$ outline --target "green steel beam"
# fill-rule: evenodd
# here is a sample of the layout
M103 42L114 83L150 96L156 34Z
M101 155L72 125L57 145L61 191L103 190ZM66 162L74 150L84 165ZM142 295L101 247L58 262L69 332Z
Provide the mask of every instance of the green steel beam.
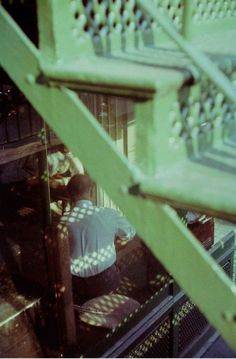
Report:
M156 21L160 24L162 28L168 35L191 59L196 66L207 75L210 80L220 89L229 100L235 103L236 101L236 92L233 86L229 80L207 56L198 49L187 42L177 31L163 14L156 11L154 14L153 10L155 7L153 1L136 0L141 9L149 15L152 19Z
M39 0L37 2L38 24L40 28L40 48L43 49L47 62L55 63L63 61L67 61L72 58L81 58L86 51L86 55L94 53L94 51L91 40L85 34L85 38L78 41L74 35L74 30L73 17L70 11L70 6L72 6L69 1L63 0Z
M143 179L148 178L155 178L160 172L164 173L175 164L183 160L183 154L177 155L178 147L175 152L170 140L170 135L171 131L169 117L170 119L170 110L176 101L176 96L179 92L173 86L167 94L156 93L151 99L147 99L140 101L136 101L135 106L136 134L136 158L138 165L142 172L145 175Z
M100 126L92 115L79 99L75 93L63 87L49 87L38 84L36 80L39 73L39 53L1 6L0 9L0 40L2 48L0 55L0 63L37 110L61 138L66 145L82 160L91 175L104 189L127 216L136 227L138 232L169 271L174 274L175 278L209 320L225 338L232 348L236 349L236 289L232 282L182 223L175 212L169 206L160 204L144 198L131 196L128 192L128 188L142 177L139 172L116 148L111 139Z
M182 27L181 32L183 36L186 40L190 40L192 33L191 35L192 28L192 24L193 18L192 18L194 7L195 9L196 3L195 5L195 0L183 0L183 8Z

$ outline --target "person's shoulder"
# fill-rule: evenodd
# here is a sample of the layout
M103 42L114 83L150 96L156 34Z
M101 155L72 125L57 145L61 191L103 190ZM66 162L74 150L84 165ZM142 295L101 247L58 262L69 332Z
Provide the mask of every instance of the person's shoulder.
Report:
M120 214L116 209L108 207L100 207L100 211L103 213L110 214L108 215L115 216L120 216Z

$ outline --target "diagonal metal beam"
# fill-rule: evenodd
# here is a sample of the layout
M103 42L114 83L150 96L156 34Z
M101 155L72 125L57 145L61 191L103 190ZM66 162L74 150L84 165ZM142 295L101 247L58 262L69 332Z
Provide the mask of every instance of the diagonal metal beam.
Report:
M39 53L5 11L0 6L0 40L2 48L0 55L0 63L37 110L61 138L66 145L83 161L90 174L106 191L114 201L124 212L137 229L138 233L142 236L158 258L170 272L174 274L175 278L200 309L234 349L236 349L236 289L231 281L182 223L175 212L168 206L143 198L131 196L128 192L128 188L138 180L141 175L116 148L111 139L100 126L92 115L79 99L75 93L63 87L49 87L38 84L35 80L39 73L38 68Z
M169 37L190 57L193 62L201 71L205 73L210 80L219 88L230 101L236 103L236 92L234 88L229 80L209 58L200 50L194 47L183 38L176 30L173 26L163 14L157 12L153 12L155 5L153 1L136 0L141 9L145 12L154 20L158 22ZM189 0L190 3L192 0Z

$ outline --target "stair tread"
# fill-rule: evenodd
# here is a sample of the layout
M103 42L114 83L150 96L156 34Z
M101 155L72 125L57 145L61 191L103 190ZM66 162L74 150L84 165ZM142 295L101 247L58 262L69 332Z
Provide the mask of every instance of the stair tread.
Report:
M198 209L210 214L219 215L232 220L236 218L236 142L232 140L205 152L200 156L187 159L174 166L163 171L154 177L144 179L140 186L141 192L156 196L169 202L189 208Z
M202 50L207 52L208 53L213 53L225 55L236 55L236 46L232 46L235 44L236 33L236 29L230 29L228 30L222 31L217 31L209 33L203 34L200 36L196 36L193 41L193 44L200 48Z
M101 86L121 87L123 89L127 88L137 92L140 90L154 92L158 89L163 88L167 88L180 87L185 79L186 74L181 68L177 69L169 65L164 67L163 54L161 64L158 58L152 57L152 51L147 53L144 57L134 60L136 52L124 54L122 51L111 57L99 56L93 56L73 62L50 65L46 65L42 68L44 73L49 79L57 81L78 83L82 87L89 84L95 88L100 85Z

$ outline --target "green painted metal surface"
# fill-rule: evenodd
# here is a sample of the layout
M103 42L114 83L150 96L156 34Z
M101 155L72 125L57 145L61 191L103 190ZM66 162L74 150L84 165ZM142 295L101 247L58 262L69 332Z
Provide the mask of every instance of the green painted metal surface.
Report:
M5 70L38 111L63 141L83 162L93 179L102 186L117 205L121 208L156 255L207 317L235 350L236 348L236 288L230 280L210 257L183 224L174 210L165 204L144 196L133 196L128 190L138 184L146 191L150 185L146 180L146 174L151 176L156 175L156 169L163 171L173 162L187 158L184 148L178 145L176 149L176 158L174 157L175 149L168 132L171 127L171 121L167 120L172 104L179 111L175 104L178 94L177 90L183 82L183 77L176 72L176 78L167 89L164 81L158 85L150 98L136 103L137 130L137 165L133 165L118 151L113 142L73 91L66 88L65 84L44 82L40 72L42 68L47 69L53 61L71 61L71 56L75 56L76 50L69 50L67 43L63 49L63 43L68 40L66 33L70 19L61 26L59 18L63 15L56 1L40 1L40 28L45 28L42 32L41 51L37 50L29 41L1 6L0 19L0 39L2 50L0 54L0 63ZM218 77L219 71L215 68L209 69L210 64L204 55L199 57L199 52L195 52L171 29L171 35L188 55L194 57L197 53L197 62L231 100L235 99L231 84L222 74ZM48 39L46 35L51 29L53 14L56 34L65 31L60 45L53 36ZM193 186L186 190L182 189L179 200L183 204L184 193L189 199ZM212 207L213 200L206 197L206 204L198 203L200 209ZM115 76L108 74L105 85L115 87L114 81ZM84 83L93 82L93 77L99 73L98 68L92 75L86 74ZM90 44L83 47L84 55L93 54L90 45L94 42L90 39ZM192 101L193 111L197 117L199 107ZM198 201L194 199L187 204L192 208ZM150 193L160 192L155 180L155 187ZM143 7L151 14L145 3L138 1ZM82 6L82 2L73 1L74 6ZM175 194L175 190L169 185L170 194ZM235 209L231 206L228 212L234 214ZM224 180L226 171L223 171L220 181ZM120 62L113 67L119 71ZM129 1L133 10L135 2ZM125 82L120 84L120 89L125 86ZM166 23L162 21L162 27L166 28ZM81 17L74 12L74 18ZM100 2L95 1L100 10ZM65 79L69 76L65 69ZM70 76L76 75L74 69ZM167 201L167 197L163 196L162 200ZM42 17L49 10L48 16ZM152 15L159 21L160 17ZM63 65L60 70L63 76ZM221 209L213 206L216 211ZM186 136L181 141L185 143ZM213 178L211 172L208 178ZM55 79L59 78L57 72ZM96 86L97 78L93 85ZM193 174L195 169L193 164ZM41 82L36 81L40 78Z
M164 30L177 45L190 57L194 64L210 78L212 82L218 86L227 98L228 98L235 103L236 101L236 92L234 88L228 79L222 72L218 70L217 66L210 61L206 55L186 42L166 19L158 13L153 13L153 6L152 2L148 2L143 0L137 0L137 2L144 11L146 12L161 25Z
M193 14L196 4L195 5L195 0L190 1L188 0L183 0L183 19L181 32L184 38L185 38L189 40L191 38L192 24L192 20Z

